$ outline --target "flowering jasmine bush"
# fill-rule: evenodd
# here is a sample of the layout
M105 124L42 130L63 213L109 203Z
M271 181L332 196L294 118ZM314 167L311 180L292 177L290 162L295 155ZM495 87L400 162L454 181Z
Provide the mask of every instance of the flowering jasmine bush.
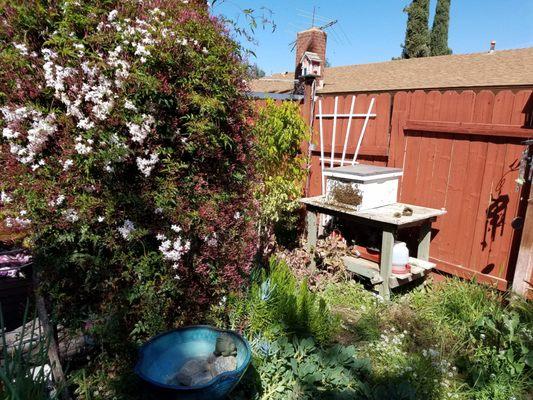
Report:
M185 319L212 302L218 302L227 290L240 287L245 281L255 249L253 193L253 142L249 122L251 111L243 95L245 70L237 46L228 36L224 26L204 8L187 1L160 0L116 1L0 2L0 147L0 164L4 172L0 185L0 223L11 229L28 229L46 288L56 301L58 315L72 323L92 316L95 321L107 321L117 316L125 333L141 338Z

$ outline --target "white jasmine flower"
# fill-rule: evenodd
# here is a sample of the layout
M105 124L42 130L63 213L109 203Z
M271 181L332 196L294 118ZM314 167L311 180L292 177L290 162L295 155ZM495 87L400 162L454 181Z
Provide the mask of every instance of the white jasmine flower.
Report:
M70 209L65 210L63 214L64 215L66 220L70 222L75 222L79 220L79 216L77 212L72 208L68 208Z
M86 130L92 129L95 125L94 122L90 121L89 118L83 118L78 121L77 126L79 128Z
M73 165L73 161L74 160L68 159L63 162L63 170L66 171Z
M109 23L110 22L116 19L117 15L118 15L118 11L116 10L112 10L108 15L107 19L108 19Z
M171 247L172 246L172 242L170 240L166 239L164 240L163 240L159 247L159 250L163 252L164 252L168 251Z
M20 44L14 43L14 47L22 54L20 55L26 56L29 54L27 46L24 44Z
M97 219L98 222L100 223L104 221L105 219L105 217L103 216L98 216Z
M171 227L171 228L174 232L179 233L182 231L181 227L180 227L177 225L173 224Z
M54 200L52 205L59 206L64 202L66 198L65 196L61 194Z
M149 158L145 158L137 157L136 160L137 165L139 170L144 176L148 177L150 174L152 170L159 160L158 155L156 154L151 154Z
M76 142L75 149L78 154L84 155L88 154L92 151L92 147L88 144L83 143L83 139L80 135L76 138Z
M206 47L203 47L202 50L203 55L204 54L208 54L209 52Z
M156 235L156 239L160 241L164 241L166 240L166 236L163 234L160 233Z
M134 104L134 103L129 100L126 100L124 104L124 108L129 110L136 111L137 111L137 107Z
M140 125L135 123L127 123L131 137L132 141L142 144L152 129L155 123L155 119L150 115L142 114L143 121Z
M0 203L3 204L8 204L12 202L12 197L6 193L6 192L2 190L0 193Z
M2 132L4 138L5 138L8 140L10 140L18 138L20 135L20 133L9 128L4 128Z
M126 221L125 219L123 226L118 228L118 230L121 235L124 239L129 240L132 233L135 229L134 223L131 221L127 219Z

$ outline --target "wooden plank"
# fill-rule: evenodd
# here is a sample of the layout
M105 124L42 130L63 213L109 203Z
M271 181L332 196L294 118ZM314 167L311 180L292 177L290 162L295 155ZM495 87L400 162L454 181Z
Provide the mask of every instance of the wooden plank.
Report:
M476 218L480 205L480 201L486 204L486 199L481 199L481 195L487 148L487 142L482 140L478 137L472 137L469 148L468 163L467 168L462 173L468 176L465 182L462 219L460 221L462 229L458 232L459 239L455 251L461 256L461 260L457 264L463 265L476 271L481 271L479 265L470 265L469 262L474 245L474 235L476 227ZM491 120L494 101L494 94L489 91L482 91L476 95L476 100L474 105L473 118L473 122L487 122Z
M384 230L382 233L381 256L380 265L380 275L383 281L379 286L379 291L384 300L390 300L390 286L389 279L391 275L392 269L392 255L394 243L394 235L393 231Z
M336 134L337 122L338 102L338 96L335 96L334 105L334 110L333 125L332 129L331 150L331 156L330 167L333 167L334 152L334 148L336 145Z
M460 122L440 121L424 120L410 119L405 122L404 130L413 131L435 132L459 134L474 135L504 137L511 137L523 139L527 139L533 137L533 129L524 127L517 125L482 123L470 123Z
M316 269L315 253L316 249L317 239L318 233L317 214L311 211L307 211L307 251L311 254L311 258L310 267L312 273L314 273Z
M454 137L451 135L436 133L434 137L435 142L435 155L433 177L429 190L430 196L428 205L433 208L446 208L446 198L452 163L452 157L454 141ZM458 93L454 91L447 91L442 94L439 113L439 119L445 121L454 121L457 117L457 110L460 98ZM438 233L432 243L432 253L439 256L445 243L446 236L450 232L443 230L443 227L453 227L453 225L448 225L450 217L448 215L446 218L438 219L432 227Z
M429 260L430 251L431 235L431 223L432 222L428 221L422 225L420 229L419 236L419 241L417 249L417 258L425 261Z
M405 153L404 172L402 182L402 187L400 201L408 203L416 203L416 193L419 189L417 185L419 169L418 169L420 153L420 136L416 135L406 135L406 146ZM424 115L426 98L425 92L421 91L415 91L412 95L410 113L410 117L416 119L422 119Z
M352 119L352 115L354 108L356 97L357 96L353 95L351 100L350 113L348 124L346 129L345 138L342 154L342 157L341 166L345 165L344 164L346 153L347 147L349 142L350 134Z
M321 169L321 193L325 193L325 178L323 173L324 169L324 142L325 144L324 137L323 121L321 117L319 120L320 143L320 161ZM319 102L319 113L322 114L322 99L320 99Z
M386 146L379 146L365 145L360 147L359 155L376 156L383 157L387 157L388 153L388 150ZM341 145L338 145L333 149L335 154L342 154L343 148ZM332 149L329 145L324 146L324 151L326 154L331 152ZM313 149L314 152L321 151L321 147ZM352 155L352 152L348 152L347 155Z
M475 280L477 282L487 284L499 290L506 291L508 284L507 280L497 277L485 274L463 266L464 265L455 264L445 260L439 259L434 257L430 257L430 261L435 263L438 270L464 279Z
M380 275L379 268L379 264L365 259L346 256L341 258L344 264L349 271L361 276L368 278L373 285L378 284L383 282L383 279Z
M483 222L484 227L481 239L486 247L479 261L483 267L483 272L506 279L507 271L509 267L509 258L511 250L511 242L514 232L511 223L517 212L519 201L519 197L515 190L515 180L518 175L518 158L521 154L522 146L506 143L506 138L495 138L489 141L489 152L497 153L494 158L492 175L488 179L491 183L487 193L482 195L488 195L490 199L488 206L485 210ZM492 118L492 123L503 124L510 124L514 105L515 94L509 90L499 92L496 96ZM490 175L490 168L486 168L486 175ZM488 157L486 162L490 162Z
M389 151L389 136L391 112L391 95L388 93L382 93L376 96L375 110L378 116L375 120L369 123L375 125L374 143L373 144L377 146L385 146ZM370 133L370 125L368 129ZM369 141L368 144L372 144Z
M437 141L434 133L425 133L420 139L420 152L417 179L417 190L415 194L415 204L425 206L429 206L432 193L430 189L434 179L434 169L436 153L436 147ZM431 91L427 93L426 106L423 114L425 119L435 119L439 118L439 114L442 94L438 91Z
M533 197L528 199L528 204L523 227L521 241L513 279L512 291L520 295L526 297L531 289L532 288L533 268Z
M335 115L339 118L350 118L350 116L353 118L366 118L367 114L368 113L341 113L337 114L333 113L329 114L324 114L320 113L314 117L318 118L321 117L324 119L334 119ZM370 118L373 118L377 117L377 113L372 113L371 115L370 113Z
M401 228L414 225L420 225L426 221L446 214L446 210L433 209L405 203L396 203L380 207L360 211L356 211L352 208L346 207L341 204L335 204L325 200L325 196L317 196L309 198L303 198L299 201L308 206L317 208L318 212L329 213L335 212L343 215L347 217L354 217L362 220L366 220L370 223L379 222L391 226ZM395 217L394 213L401 213L405 207L409 207L413 210L413 214L408 216Z
M459 254L457 248L460 242L460 235L457 231L457 227L461 225L466 217L466 211L464 200L466 184L468 177L467 171L469 156L470 141L465 138L453 137L452 149L449 173L445 203L445 207L448 212L447 216L442 223L442 229L437 238L440 244L439 249L439 258L443 259L455 264L463 263L462 254ZM459 121L471 121L475 100L475 93L472 91L466 91L459 94L457 100L458 105L456 117Z
M375 101L375 97L372 97L370 103L368 110L367 115L364 121L361 131L353 157L352 161L352 165L354 165L356 161L357 157L359 153L362 141L364 138L366 130L368 125L370 114L373 109Z

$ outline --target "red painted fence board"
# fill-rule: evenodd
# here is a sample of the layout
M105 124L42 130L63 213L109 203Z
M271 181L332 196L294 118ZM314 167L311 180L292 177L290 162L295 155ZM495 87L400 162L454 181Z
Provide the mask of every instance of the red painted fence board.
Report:
M399 167L405 171L399 189L399 201L435 208L444 208L449 212L434 224L430 256L439 270L466 278L473 278L492 284L502 290L506 289L514 273L515 252L520 233L511 227L512 220L525 210L522 192L516 188L515 180L518 176L518 166L524 146L521 141L533 135L533 90L509 91L419 91L370 94L356 94L354 113L366 113L371 99L376 98L373 113L378 115L370 120L362 144L358 162ZM321 194L321 176L319 122L315 117L313 127L308 196ZM352 120L346 159L351 162L364 120L359 118ZM341 159L348 119L342 118L337 120L334 150L336 159ZM323 119L325 166L330 167L333 118ZM338 113L349 114L352 95L338 96ZM333 114L335 96L321 96L324 114ZM313 113L318 114L317 101Z
M518 176L518 165L524 146L521 142L531 127L524 127L527 111L524 107L533 94L530 90L516 93L507 90L495 93L491 91L435 92L399 93L395 95L391 125L391 144L389 166L403 167L404 175L401 186L400 200L424 206L447 209L448 213L434 224L431 257L442 271L491 283L502 289L506 289L513 275L512 254L512 244L517 234L511 226L511 222L518 214L521 192L516 190L515 180ZM446 132L445 126L450 126L450 131ZM419 121L416 125L408 121Z

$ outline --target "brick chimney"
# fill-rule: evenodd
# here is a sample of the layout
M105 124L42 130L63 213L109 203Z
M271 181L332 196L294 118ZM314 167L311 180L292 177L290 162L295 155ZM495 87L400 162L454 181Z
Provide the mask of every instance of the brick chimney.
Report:
M296 58L295 79L302 81L306 79L302 77L301 61L305 52L311 52L316 54L320 58L321 62L320 74L316 77L317 83L317 87L319 88L323 86L324 74L324 70L326 62L326 52L327 36L326 32L316 27L313 27L309 29L298 33L296 41ZM296 84L301 87L303 82Z

